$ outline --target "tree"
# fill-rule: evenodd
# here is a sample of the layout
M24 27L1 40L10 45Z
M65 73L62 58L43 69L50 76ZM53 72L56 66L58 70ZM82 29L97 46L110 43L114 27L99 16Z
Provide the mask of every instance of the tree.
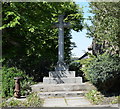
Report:
M50 2L50 3L45 2L41 2L37 3L38 2L33 2L27 3L29 2L24 2L18 3L20 2L16 2L14 3L3 3L2 7L3 19L3 25L1 28L3 32L3 56L4 60L3 65L6 65L10 67L16 67L24 71L31 76L34 76L35 80L39 80L48 73L48 71L53 69L56 62L57 62L57 57L58 37L58 29L52 28L53 22L57 22L58 20L58 15L65 13L66 17L65 15L64 22L69 22L73 24L72 28L76 31L82 30L83 26L82 28L83 16L81 11L79 8L75 3L71 2L66 2L54 3ZM71 39L70 28L69 29L65 29L65 51L66 61L69 60L71 54L71 50L74 46L74 44L69 40Z
M93 25L89 27L88 28L88 32L89 30L88 35L89 37L93 37L94 41L99 44L102 44L103 45L101 49L104 49L104 51L111 52L115 54L116 53L120 55L120 30L119 26L120 24L119 20L120 16L119 9L120 11L120 2L91 2L90 4L90 8L93 10L89 11L94 14L93 18L90 18Z
M80 63L84 64L84 66L82 69L85 73L86 78L91 81L94 85L96 85L99 90L109 92L119 92L120 74L120 34L120 30L119 26L120 24L119 20L120 16L119 12L120 8L120 2L91 2L90 5L91 10L89 11L95 15L92 17L90 17L91 23L92 21L92 26L88 26L88 37L93 37L93 41L92 48L93 55L90 55L90 58L81 61L84 61Z

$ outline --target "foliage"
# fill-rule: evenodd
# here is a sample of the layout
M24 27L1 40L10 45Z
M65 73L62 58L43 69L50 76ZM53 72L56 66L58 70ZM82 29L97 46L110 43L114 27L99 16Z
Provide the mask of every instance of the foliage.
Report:
M76 76L82 76L83 72L81 70L80 72L81 64L78 62L73 61L73 62L70 63L69 70L72 71L76 71Z
M65 28L65 61L68 62L71 54L71 50L73 49L74 45L74 43L70 41L71 37L71 33L70 30L73 29L76 31L82 30L83 17L81 9L73 2L21 2L4 2L2 6L2 9L3 25L1 28L3 32L3 49L4 49L3 53L3 57L5 60L2 65L6 65L9 67L16 67L26 72L29 76L33 76L34 80L38 81L42 80L43 76L47 75L48 71L53 69L58 58L57 59L58 49L57 51L58 45L58 29L54 28L52 28L54 22L58 22L58 15L63 14L64 12L65 16L64 20L65 22L69 22L74 25L70 28Z
M27 99L28 103L29 106L34 107L41 107L43 103L43 100L39 98L37 94L36 93L32 93L34 94L29 95Z
M99 92L99 91L96 90L93 90L89 91L89 92L85 94L85 97L92 103L96 105L104 105L108 104L106 105L111 104L118 104L119 102L119 98L120 96L114 96L116 95L112 96L110 95L106 96Z
M32 78L27 76L25 73L18 69L14 67L10 68L4 67L2 69L2 97L5 98L3 97L8 97L13 96L14 92L14 88L15 84L14 77L18 77L16 76L21 77L24 79L22 80L21 81L21 93L22 95L26 95L29 94L30 90L31 91L30 85L33 84Z
M118 104L120 104L120 94L118 97Z
M115 99L111 101L111 104L118 104L119 102L119 100L120 96L116 96L118 97L115 97Z
M26 98L27 99L22 101L15 99L12 98L11 100L2 102L1 106L4 107L41 107L43 104L44 100L39 98L36 93L33 93L31 94Z
M106 50L104 51L110 52L111 52L111 51L120 55L120 27L119 29L120 21L119 23L120 16L119 12L120 8L120 2L91 2L90 5L91 10L90 11L90 12L95 15L92 17L90 17L91 23L92 21L92 26L88 26L88 28L87 28L89 32L88 33L88 37L93 37L93 39L94 39L96 43L101 44L103 44L103 48L101 48Z
M2 96L2 70L0 70L0 100Z
M96 90L92 90L85 94L85 95L92 103L97 105L98 104L103 101L103 97L100 92L99 92Z
M110 56L112 55L107 55L106 53L102 55L100 55L97 57L90 58L85 61L87 62L84 62L85 65L82 70L85 72L86 78L92 82L92 83L98 87L98 89L102 89L104 91L117 90L118 90L119 86L118 85L120 82L119 80L120 76L120 57L119 57L116 55Z
M2 108L3 107L19 107L19 104L22 104L21 101L15 100L13 99L9 102L5 102L5 101L0 104Z
M79 61L82 66L80 70L82 70L84 73L86 79L89 80L89 71L88 73L87 68L91 67L89 66L92 60L93 61L95 57L94 55L90 55L89 53L89 58L84 59L80 60Z

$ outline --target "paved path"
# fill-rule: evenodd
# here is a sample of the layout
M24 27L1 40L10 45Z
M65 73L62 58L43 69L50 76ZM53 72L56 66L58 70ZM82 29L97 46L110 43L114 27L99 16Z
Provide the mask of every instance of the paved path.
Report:
M43 107L76 107L83 106L87 106L91 105L91 103L83 97L63 97L59 98L45 98L45 101Z
M59 98L45 98L45 100L43 106L44 107L96 107L96 108L97 109L97 107L100 107L103 109L103 108L106 109L114 109L111 107L115 107L113 108L118 109L118 105L119 104L115 104L111 105L113 104L109 105L93 105L84 97L63 97ZM120 106L119 108L120 109Z
M43 106L44 107L91 107L90 109L99 109L96 107L102 107L101 109L120 109L120 104L118 105L119 104L115 104L111 105L113 104L109 105L93 105L84 97L63 97L59 98L61 97L57 98L59 97L54 98L50 97L52 98L44 98L45 100ZM27 99L23 97L24 98L18 99L13 97L9 99L8 100L8 101L13 99L17 100L24 101ZM112 108L112 107L116 107L117 108ZM97 108L91 108L94 107L95 107Z

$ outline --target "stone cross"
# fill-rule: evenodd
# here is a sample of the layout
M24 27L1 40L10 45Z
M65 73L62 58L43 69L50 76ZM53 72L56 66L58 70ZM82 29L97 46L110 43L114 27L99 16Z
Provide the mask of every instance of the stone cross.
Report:
M55 69L57 71L64 71L68 70L68 66L65 64L64 59L64 28L69 27L70 27L70 23L67 23L63 22L64 16L64 15L59 15L58 18L58 23L54 26L58 28L58 60L57 65Z

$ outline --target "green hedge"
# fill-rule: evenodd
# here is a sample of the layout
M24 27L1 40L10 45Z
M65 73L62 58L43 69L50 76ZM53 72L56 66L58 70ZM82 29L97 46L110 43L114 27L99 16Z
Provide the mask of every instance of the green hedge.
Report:
M21 93L22 95L26 95L29 94L30 90L31 91L30 85L34 83L32 80L32 78L28 77L25 73L18 69L14 67L10 68L4 67L2 69L2 97L4 98L8 97L13 96L14 92L14 88L15 84L14 77L21 76L19 77L23 77L23 79L21 81Z
M113 56L106 54L102 54L104 55L100 55L96 57L92 57L83 61L82 63L85 65L82 69L85 73L86 78L92 82L92 83L98 87L98 89L106 91L111 91L109 90L114 89L118 90L119 89L120 77L120 57L115 55Z

